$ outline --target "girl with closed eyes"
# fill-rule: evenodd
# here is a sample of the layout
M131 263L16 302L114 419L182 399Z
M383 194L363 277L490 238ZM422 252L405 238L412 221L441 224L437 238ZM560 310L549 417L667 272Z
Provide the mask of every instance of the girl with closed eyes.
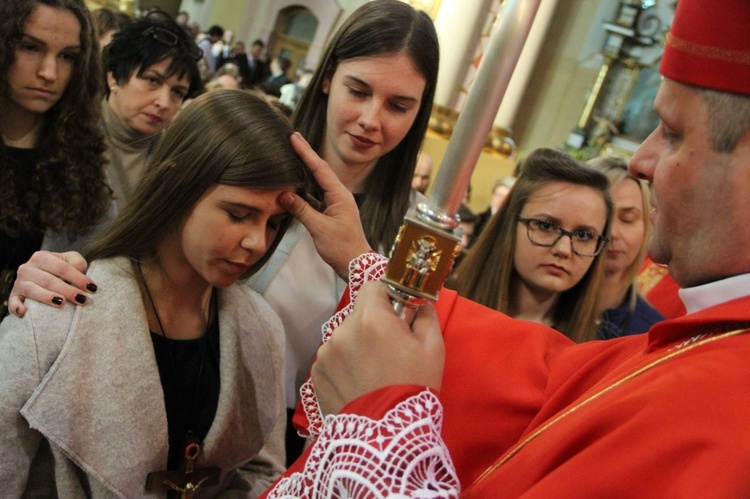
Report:
M278 197L307 188L308 172L287 138L293 133L287 119L258 96L238 90L221 90L200 96L168 127L132 200L109 227L100 233L83 254L91 262L87 277L102 286L86 307L63 306L61 311L33 301L23 319L10 315L0 325L0 478L5 496L132 497L198 492L204 498L233 493L255 498L283 471L284 399L282 385L283 329L277 316L259 295L237 281L258 270L280 238L290 218Z
M381 252L388 252L409 207L417 205L418 194L410 188L414 167L427 127L437 83L439 48L436 31L429 16L398 0L375 0L360 7L344 22L322 54L316 70L292 117L293 124L357 200L362 224L370 246ZM294 220L267 265L247 282L249 286L263 295L282 319L286 335L285 374L285 392L290 419L297 403L299 388L308 376L316 352L321 342L321 327L332 315L346 287L347 268L336 271L317 253L327 249L335 253L336 241L324 248L316 244L301 222ZM24 275L10 300L10 309L19 314L24 314L23 296L45 302L72 300L92 282L80 273L87 263L74 253L62 255L68 266L55 255L40 253L18 272ZM302 441L290 424L288 431L288 462L292 461L301 451ZM353 251L343 259L357 257L361 252ZM51 280L49 274L64 278Z

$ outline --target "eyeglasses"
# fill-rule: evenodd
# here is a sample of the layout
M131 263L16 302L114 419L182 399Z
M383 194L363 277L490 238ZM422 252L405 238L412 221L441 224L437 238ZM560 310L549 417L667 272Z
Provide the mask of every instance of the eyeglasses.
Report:
M600 253L609 240L606 237L593 231L581 230L569 231L549 221L540 219L518 216L518 221L524 224L527 228L527 235L529 240L536 245L546 247L553 247L564 236L570 237L572 251L576 254L583 257L595 257Z
M157 26L152 26L143 31L142 36L150 36L161 43L170 46L175 46L179 44L182 49L197 61L201 59L203 55L203 51L190 39L181 40L179 36L168 29Z

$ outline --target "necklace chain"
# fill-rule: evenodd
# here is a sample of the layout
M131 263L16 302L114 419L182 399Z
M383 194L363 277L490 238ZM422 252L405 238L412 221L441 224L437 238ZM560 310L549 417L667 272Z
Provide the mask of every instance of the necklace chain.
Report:
M142 271L140 260L137 262L139 274L143 283L152 311L153 311L160 329L160 333L164 338L169 339L161 321L149 288L144 275ZM171 349L168 349L170 356L171 361Z
M187 435L191 435L197 419L197 408L199 387L201 383L207 348L208 338L206 337L201 339L200 352L200 361L199 368L193 395L192 407L190 413L190 427ZM161 335L167 340L171 340L167 334L165 329L161 321L141 267L140 258L137 262L138 273L143 284L150 305L159 326ZM169 342L165 345L168 354L173 377L176 380L180 379L177 372L176 363L173 356L172 350L172 346ZM213 288L211 296L209 300L209 323L211 315L210 308L214 298ZM208 323L207 330L211 326Z

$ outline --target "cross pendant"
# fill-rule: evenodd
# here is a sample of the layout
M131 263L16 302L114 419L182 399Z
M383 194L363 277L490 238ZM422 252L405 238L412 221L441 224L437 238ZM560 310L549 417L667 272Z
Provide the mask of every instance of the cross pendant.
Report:
M180 498L191 499L202 485L215 485L219 483L220 469L215 467L209 468L195 468L195 463L201 451L201 442L195 437L188 435L185 440L184 452L180 460L180 471L162 471L149 473L146 482L146 490L150 492L163 492L176 491L181 494Z

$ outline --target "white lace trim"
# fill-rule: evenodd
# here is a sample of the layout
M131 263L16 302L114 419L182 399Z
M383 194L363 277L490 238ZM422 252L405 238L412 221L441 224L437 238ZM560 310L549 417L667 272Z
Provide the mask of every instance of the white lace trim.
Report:
M349 265L349 283L350 303L332 316L322 327L322 339L323 343L327 342L333 332L352 311L354 302L363 283L369 281L379 281L384 274L388 263L388 258L376 253L366 253L352 260ZM300 395L302 406L309 423L307 432L299 431L300 436L306 437L319 435L324 427L324 420L310 378L300 387Z
M281 480L269 494L268 499L313 498L339 499L348 498L458 498L460 485L448 451L440 436L442 425L442 408L435 394L426 390L401 402L379 420L351 414L330 415L325 418L325 427L314 445L302 473L295 473Z

